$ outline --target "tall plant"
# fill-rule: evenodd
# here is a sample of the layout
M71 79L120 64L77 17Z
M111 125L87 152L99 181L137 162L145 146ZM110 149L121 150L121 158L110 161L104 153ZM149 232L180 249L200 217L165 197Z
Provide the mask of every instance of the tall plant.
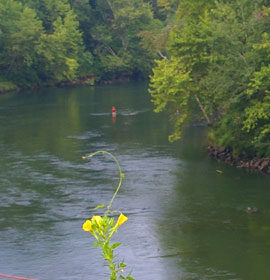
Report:
M84 159L91 158L97 154L108 155L113 159L118 167L119 173L119 182L117 186L116 190L110 202L106 208L106 210L103 216L94 215L91 219L86 220L82 227L84 231L90 232L92 236L96 239L96 241L93 246L100 247L102 253L101 255L108 264L109 268L111 272L110 276L110 280L124 279L125 280L134 280L131 276L132 271L126 276L123 275L126 265L123 260L119 262L116 258L114 250L122 244L120 243L115 243L111 242L112 237L117 233L118 227L125 223L128 219L124 214L120 213L116 222L115 222L113 217L109 216L115 212L120 212L118 211L112 211L111 207L114 200L121 187L122 181L125 176L121 169L120 165L118 161L114 155L106 151L98 151L82 158ZM100 205L95 208L97 209L102 208L106 206Z

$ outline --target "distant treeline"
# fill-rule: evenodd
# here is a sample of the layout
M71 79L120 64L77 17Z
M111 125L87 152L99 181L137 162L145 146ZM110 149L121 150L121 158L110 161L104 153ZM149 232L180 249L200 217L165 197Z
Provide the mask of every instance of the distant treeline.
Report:
M158 5L157 1L153 0L146 1L140 0L0 0L0 90L18 87L31 87L55 84L62 82L75 80L84 77L97 77L101 79L114 79L122 75L127 75L140 78L148 76L153 65L153 60L162 54L164 47L160 34L167 24L167 20L172 12L164 9L163 4Z

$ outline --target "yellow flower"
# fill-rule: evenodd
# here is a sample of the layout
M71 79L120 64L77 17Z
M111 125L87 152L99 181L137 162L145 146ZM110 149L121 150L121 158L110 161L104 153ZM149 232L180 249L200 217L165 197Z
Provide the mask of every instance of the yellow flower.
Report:
M100 226L100 222L102 219L102 217L100 216L93 216L92 219L92 223L96 223L99 227Z
M117 227L121 225L129 219L124 215L121 213L120 216L119 216L117 221L115 227Z
M93 232L92 225L91 221L90 220L86 220L82 227L84 231L88 231L92 233Z

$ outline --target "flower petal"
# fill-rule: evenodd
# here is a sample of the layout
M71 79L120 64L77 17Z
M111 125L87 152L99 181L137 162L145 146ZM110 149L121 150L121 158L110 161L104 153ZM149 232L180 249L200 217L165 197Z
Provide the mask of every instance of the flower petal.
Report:
M121 213L120 216L119 216L117 221L115 227L117 227L121 225L129 219L125 216L125 215Z
M100 216L93 216L92 219L92 223L94 223L99 226L100 226L100 221L101 223L102 217Z
M82 227L84 231L86 231L93 232L92 225L91 221L90 220L86 220Z

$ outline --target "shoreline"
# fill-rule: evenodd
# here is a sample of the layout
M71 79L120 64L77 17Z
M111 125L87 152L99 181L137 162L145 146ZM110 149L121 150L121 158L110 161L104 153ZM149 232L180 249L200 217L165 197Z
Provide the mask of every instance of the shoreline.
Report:
M207 147L207 152L209 156L216 159L229 165L234 166L237 168L244 168L249 171L253 171L260 172L266 174L270 174L270 157L255 157L251 158L243 157L233 157L231 148L221 147L216 147L211 145Z
M94 86L96 82L96 76L91 77L87 76L79 79L78 80L66 81L59 82L53 85L45 85L47 84L41 85L32 85L28 87L23 88L15 85L11 88L7 89L0 89L0 94L6 94L12 92L19 92L23 90L35 90L44 87L60 87L58 88L64 87L81 86L85 85Z
M57 82L57 83L51 85L47 84L39 85L33 85L25 88L17 87L19 86L13 84L11 88L11 86L7 89L1 89L0 87L0 94L6 94L12 92L19 92L23 90L35 90L39 88L46 87L52 87L61 88L65 87L84 86L92 86L99 85L114 84L131 82L136 80L130 73L127 73L114 77L110 79L102 79L101 77L97 76L90 76L80 77L80 78L76 80L66 81Z

